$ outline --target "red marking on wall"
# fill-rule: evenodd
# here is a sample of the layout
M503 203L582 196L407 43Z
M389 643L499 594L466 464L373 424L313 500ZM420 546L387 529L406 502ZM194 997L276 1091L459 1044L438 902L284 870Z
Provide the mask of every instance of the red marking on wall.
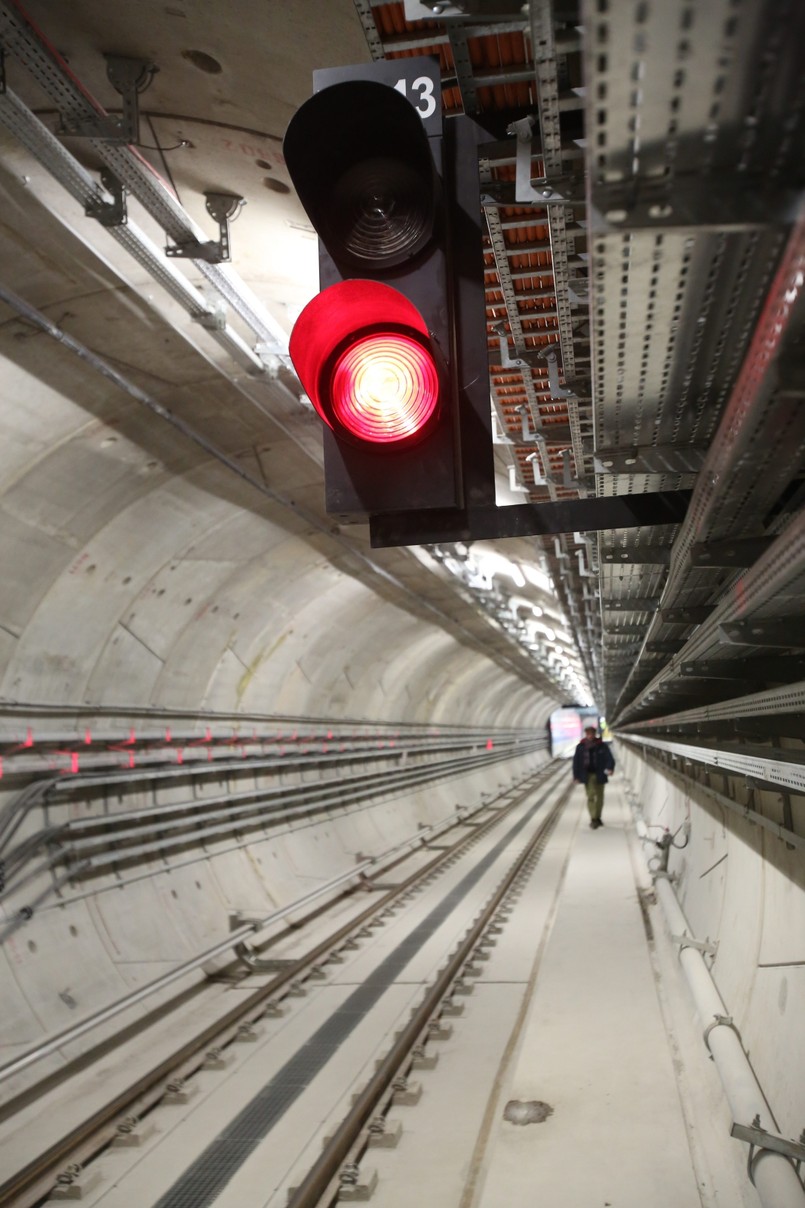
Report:
M68 569L68 574L72 575L76 574L81 567L87 562L90 556L88 551L84 551Z
M169 726L165 732L165 742L169 744L172 742L172 732Z
M85 745L91 745L92 741L92 737L91 732L88 727L85 731L84 741Z
M79 772L79 757L78 752L71 752L70 755L71 758L70 771L73 775Z
M176 750L177 762L179 764L183 764L184 760L184 755L183 750L180 748Z
M486 748L487 750L491 750L494 748L494 744L493 740L489 739L486 744Z

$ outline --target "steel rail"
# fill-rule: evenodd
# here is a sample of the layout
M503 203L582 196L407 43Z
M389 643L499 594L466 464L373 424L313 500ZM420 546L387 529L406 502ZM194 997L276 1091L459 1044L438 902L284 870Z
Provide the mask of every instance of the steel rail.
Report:
M328 782L325 798L316 803L289 810L276 805L272 810L260 812L258 807L238 807L250 811L250 818L231 818L232 810L215 816L229 818L226 823L204 826L197 820L175 820L155 828L160 834L172 830L182 830L182 834L129 848L115 848L110 854L97 857L85 856L86 848L95 845L117 843L131 837L136 832L126 832L82 840L60 849L49 863L51 870L72 859L82 862L83 875L90 875L105 867L116 866L157 853L166 854L177 848L184 848L191 842L202 843L221 834L261 827L307 816L329 809L335 803L345 805L342 799L345 790L351 793L349 803L374 798L379 792L384 796L472 768L473 770L501 760L486 752L471 763L464 757L439 764L398 771L392 782L387 772L374 773L362 787L351 787L349 781ZM305 786L309 794L318 786ZM114 825L111 815L104 825ZM14 884L5 892L14 892Z
M302 749L292 750L265 758L256 755L217 764L200 755L197 763L191 758L181 764L161 765L156 768L124 769L113 774L56 776L27 785L18 797L8 802L0 813L0 851L5 849L27 813L35 807L53 804L52 796L61 792L73 794L80 788L104 788L118 784L130 785L141 782L220 776L226 772L286 771L300 764L328 764L396 758L408 751L416 754L478 746L478 739L448 741L440 736L438 742L384 749L345 751L332 754L312 753ZM511 740L515 748L504 746L500 736L495 750L509 754L516 753L518 732L513 732ZM522 750L533 749L536 740L532 732L527 743L521 740L523 732L519 732Z
M496 809L489 819L476 823L471 831L371 904L270 981L180 1046L171 1057L163 1060L43 1153L0 1186L0 1207L31 1208L47 1196L66 1162L86 1163L117 1136L116 1123L125 1113L141 1117L158 1104L168 1089L167 1082L188 1077L200 1068L211 1046L224 1047L236 1038L238 1026L245 1022L254 1023L264 1016L271 1002L289 984L364 927L370 918L386 909L396 898L401 897L507 817L520 803L523 796L546 780L549 785L563 773L553 760L511 788L521 790L515 800ZM250 932L268 925L264 922L257 927L234 930L226 942L231 949ZM486 802L458 821L454 818L445 821L445 830L489 809L492 802ZM404 851L389 865L374 868L376 873L386 871L406 857ZM421 831L408 843L419 844L427 832ZM92 1054L83 1054L79 1060L84 1067ZM362 869L359 865L349 875L360 876ZM1 1078L7 1067L0 1067Z
M44 844L62 841L79 831L106 829L104 836L78 838L69 849L60 850L53 862L60 863L83 845L91 846L109 842L113 838L131 838L150 834L146 825L115 836L109 832L139 818L156 818L158 824L151 828L162 833L168 830L194 828L193 835L200 837L213 831L202 823L222 817L229 819L252 815L255 825L263 825L263 821L276 821L277 807L270 808L276 798L284 806L309 802L309 809L283 809L280 819L325 809L334 804L341 804L345 792L350 791L358 800L364 800L379 789L384 792L439 778L467 766L478 767L543 749L538 739L513 751L503 747L422 764L411 767L394 767L290 787L286 785L258 788L249 791L147 807L140 810L70 819L60 824L52 822L8 852L5 858L6 879L34 855ZM27 799L27 813L38 804L47 810L55 807L53 801L40 796ZM208 812L214 806L240 801L252 802L222 811ZM118 854L113 863L135 856L140 850L132 848ZM178 813L197 815L163 823L162 819ZM15 832L22 819L21 813L11 834ZM66 782L68 787L75 787L74 782ZM239 762L236 769L244 770ZM231 825L224 830L237 829Z
M157 978L67 1029L0 1067L0 1083L62 1046L82 1036L96 1027L178 980L210 960L233 948L237 942L262 931L351 880L359 880L369 867L377 866L376 872L385 869L387 860L396 860L399 854L413 849L458 823L455 815L451 814L377 856L372 857L291 903L272 911L264 919L247 924L233 932L224 940ZM539 778L552 768L549 763L533 774ZM488 808L487 802L475 812Z
M355 1096L351 1110L338 1127L300 1185L288 1194L287 1208L314 1208L322 1203L322 1199L373 1112L419 1038L429 1019L434 1014L502 903L522 871L557 820L572 791L571 785L564 790L548 816L543 820L534 837L512 866L468 933L428 989L421 1004L413 1012L409 1021L397 1035L390 1051L377 1065L375 1073L365 1087Z

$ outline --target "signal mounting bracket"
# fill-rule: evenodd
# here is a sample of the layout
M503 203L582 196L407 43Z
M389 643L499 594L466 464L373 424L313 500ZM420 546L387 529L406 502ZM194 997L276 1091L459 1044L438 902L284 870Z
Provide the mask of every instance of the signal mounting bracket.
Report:
M105 55L108 80L123 99L123 110L120 119L102 112L80 121L67 123L62 116L58 133L74 137L91 138L107 142L136 145L139 141L139 94L150 86L158 68L148 60L110 54Z
M245 199L238 194L214 191L205 191L205 207L210 217L219 225L219 237L217 241L204 241L193 239L167 245L165 250L166 256L173 258L185 258L204 261L213 264L231 260L231 250L229 232L229 223L235 219L245 203Z

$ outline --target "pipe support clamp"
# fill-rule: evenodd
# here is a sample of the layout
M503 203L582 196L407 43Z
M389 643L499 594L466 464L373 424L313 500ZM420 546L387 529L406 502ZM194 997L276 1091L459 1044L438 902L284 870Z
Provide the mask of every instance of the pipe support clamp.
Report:
M710 1033L717 1027L722 1026L726 1026L732 1029L742 1047L742 1041L740 1033L731 1016L715 1014L713 1020L705 1029L703 1035L703 1039L712 1060L712 1052L709 1041Z

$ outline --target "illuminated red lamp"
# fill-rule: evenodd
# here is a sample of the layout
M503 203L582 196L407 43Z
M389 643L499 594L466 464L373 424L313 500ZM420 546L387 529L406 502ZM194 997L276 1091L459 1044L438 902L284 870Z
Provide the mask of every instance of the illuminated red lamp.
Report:
M383 283L360 279L343 281L316 295L300 314L291 335L289 353L302 384L321 418L336 432L362 443L398 447L415 441L428 431L438 414L441 391L441 374L435 348L420 312L402 293Z

